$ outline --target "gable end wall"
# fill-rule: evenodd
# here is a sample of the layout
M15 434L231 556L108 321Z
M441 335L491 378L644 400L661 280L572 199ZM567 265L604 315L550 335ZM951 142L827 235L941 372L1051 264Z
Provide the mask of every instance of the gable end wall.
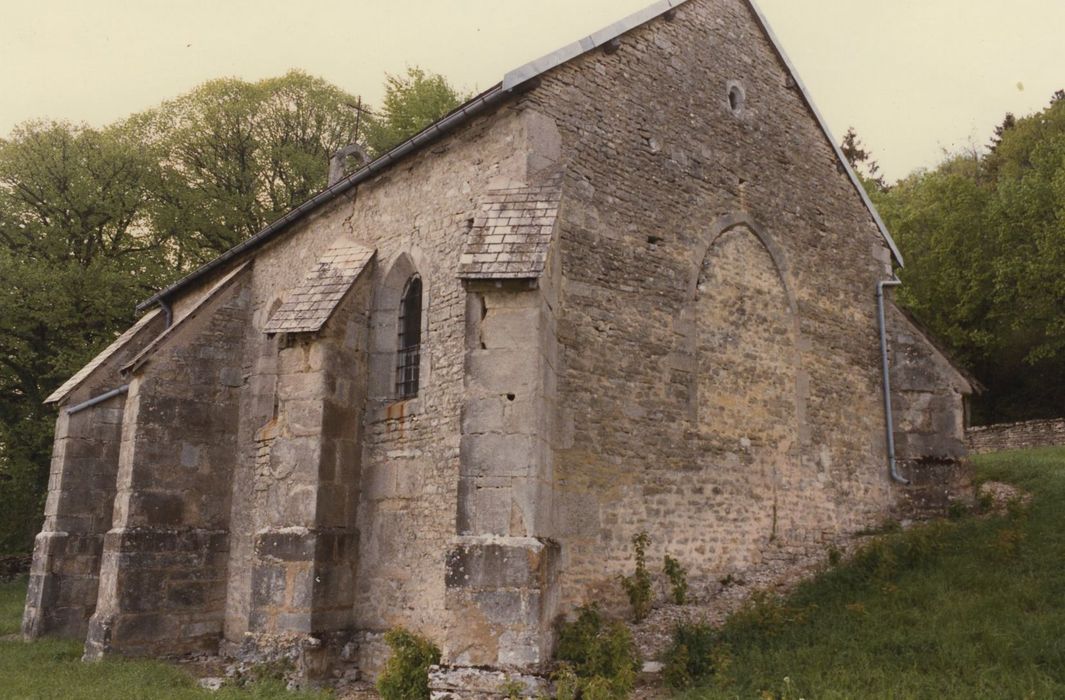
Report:
M673 19L661 18L622 36L616 53L594 51L549 72L522 103L554 118L560 127L566 173L559 225L562 284L558 329L559 357L554 534L563 546L563 604L623 599L615 575L631 572L631 536L644 529L652 536L651 562L668 552L690 567L694 578L716 577L773 556L823 547L823 540L877 519L892 500L886 470L874 293L875 281L890 276L890 255L867 209L838 165L836 155L746 4L740 0L693 0L678 8ZM794 402L794 440L781 457L758 456L759 436L752 433L725 446L711 409L699 403L694 382L700 373L724 372L720 380L742 386L746 380L685 350L693 333L730 324L759 323L720 311L691 326L695 278L716 239L732 220L744 220L764 243L739 265L761 266L767 249L778 263L781 284L791 292L795 347L787 391L744 399L772 413L782 402ZM773 364L786 346L772 337L744 351ZM738 115L729 110L728 89L741 84L746 102Z

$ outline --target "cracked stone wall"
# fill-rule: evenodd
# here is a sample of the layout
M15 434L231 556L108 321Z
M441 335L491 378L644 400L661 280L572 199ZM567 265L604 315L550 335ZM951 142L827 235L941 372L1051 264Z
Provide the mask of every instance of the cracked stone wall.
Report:
M885 512L892 499L886 472L874 293L876 281L890 276L889 251L836 156L746 5L738 0L697 0L678 7L672 20L664 18L624 35L614 53L592 52L549 73L524 101L558 122L566 171L560 221L561 289L558 316L558 424L555 441L555 537L562 543L562 603L569 605L597 600L623 604L616 576L632 568L631 536L644 529L652 536L651 561L668 552L690 568L692 577L718 576L790 551L818 548L826 535L860 528ZM691 310L703 268L721 290ZM746 102L734 112L727 97L730 85L741 84ZM694 357L689 346L694 331L704 348ZM740 222L756 235L726 233Z

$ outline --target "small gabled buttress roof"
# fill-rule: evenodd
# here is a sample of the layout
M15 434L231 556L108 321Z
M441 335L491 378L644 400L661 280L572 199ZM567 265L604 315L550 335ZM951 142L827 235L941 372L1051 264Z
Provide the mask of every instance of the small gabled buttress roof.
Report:
M255 250L316 210L390 167L407 156L416 152L467 122L475 116L490 109L531 86L539 76L619 37L629 31L660 17L693 0L660 0L650 6L595 33L507 73L500 83L473 98L430 126L288 212L255 235L202 266L177 282L140 303L137 308L141 310L165 300L223 266ZM840 165L868 210L897 263L903 266L903 258L884 223L847 160L763 14L754 0L744 0L795 83L805 103L833 149Z

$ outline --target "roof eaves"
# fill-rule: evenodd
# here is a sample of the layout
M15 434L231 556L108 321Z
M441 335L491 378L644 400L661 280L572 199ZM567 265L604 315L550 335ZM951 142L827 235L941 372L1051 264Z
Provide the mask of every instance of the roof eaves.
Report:
M143 348L136 356L119 369L124 374L134 372L147 362L151 355L170 338L176 335L187 323L193 319L206 307L221 294L226 291L242 272L250 267L251 261L245 261L218 281L214 285L187 313L177 320Z
M64 400L98 369L127 345L150 323L160 314L160 309L151 309L89 362L85 365L44 400L44 404L58 403Z
M890 306L896 311L920 333L924 339L934 350L940 354L947 364L967 382L974 393L980 394L986 391L986 387L976 378L974 374L956 360L948 349L940 341L935 334L912 313L896 302L892 301Z

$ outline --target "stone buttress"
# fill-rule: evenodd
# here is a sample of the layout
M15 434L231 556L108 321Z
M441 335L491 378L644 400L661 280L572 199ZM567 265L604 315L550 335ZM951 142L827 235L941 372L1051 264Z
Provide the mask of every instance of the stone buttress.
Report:
M105 536L97 604L88 629L85 658L94 659L109 654L167 654L214 649L221 629L227 576L229 482L237 450L233 434L237 417L237 400L242 382L240 367L242 328L246 324L248 264L237 267L215 284L185 316L157 337L123 369L129 381L118 464L112 526Z
M555 284L550 255L561 194L557 178L543 185L488 193L481 215L475 221L459 269L467 290L466 400L463 411L456 542L447 555L447 605L464 623L447 643L447 661L454 666L487 666L533 670L549 661L552 648L552 622L557 610L557 571L561 554L557 543L549 538L552 484L551 419L554 408L554 374L557 361L554 326Z
M28 639L47 635L84 639L90 615L95 611L104 538L111 526L126 396L126 381L118 370L164 329L164 315L153 309L47 399L49 403L60 402L51 465L44 524L36 540L22 631Z

